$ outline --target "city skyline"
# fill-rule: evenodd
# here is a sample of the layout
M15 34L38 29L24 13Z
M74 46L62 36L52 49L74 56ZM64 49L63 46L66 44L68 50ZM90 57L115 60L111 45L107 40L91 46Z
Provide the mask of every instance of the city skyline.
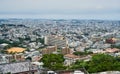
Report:
M118 0L90 0L92 1L84 0L0 0L0 18L36 18L53 19L94 19L111 20L120 20L120 4L119 6L120 1Z

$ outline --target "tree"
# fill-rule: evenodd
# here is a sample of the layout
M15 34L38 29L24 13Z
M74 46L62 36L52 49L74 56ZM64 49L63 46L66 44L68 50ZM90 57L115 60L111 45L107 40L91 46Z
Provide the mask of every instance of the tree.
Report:
M16 62L16 60L14 59L12 59L11 62Z
M11 48L11 45L10 44L4 47L5 50Z
M111 48L116 48L120 49L120 45L115 45L111 44Z
M37 41L35 42L39 42L43 44L44 44L44 38L39 38L35 40Z
M14 42L10 44L12 45L10 46L15 47L19 47L19 46L21 43L17 41Z
M11 74L11 72L7 72L6 74Z
M96 54L95 56L94 54L90 61L86 62L82 61L84 62L78 61L71 67L74 69L78 69L82 67L86 67L84 68L87 69L88 72L91 73L99 72L106 71L111 71L115 70L116 71L120 71L120 61L119 63L120 59L118 57L114 57L110 55L104 54Z
M86 53L84 52L77 52L79 51L72 53L78 56L82 55L86 55Z
M107 55L107 54L98 54L93 56L90 62L87 64L88 65L88 68L86 67L89 73L90 72L90 73L94 73L94 72L102 72L102 71L112 71L112 70L120 70L120 66L117 66L117 65L120 65L120 63L118 62L118 60L116 59L117 58L110 55ZM117 67L116 67L117 66Z
M96 54L98 55L94 55L92 58L92 62L95 62L93 63L98 64L102 62L110 62L108 61L113 62L115 61L115 58L112 56L105 54Z
M32 61L32 58L31 57L27 57L26 60L31 61Z
M43 66L48 68L52 70L61 70L65 69L65 66L63 66L64 58L62 54L46 54L44 55L43 55L42 59L39 61L41 61L45 64Z
M92 54L94 53L91 52L86 52L88 51L82 52L77 51L72 54L79 56L85 55Z
M0 39L0 44L5 43L10 44L10 42L4 39Z
M72 69L79 69L84 67L85 66L85 62L81 60L78 60L74 63L76 64L74 64L69 68Z
M5 54L7 53L6 50L0 50L0 53Z

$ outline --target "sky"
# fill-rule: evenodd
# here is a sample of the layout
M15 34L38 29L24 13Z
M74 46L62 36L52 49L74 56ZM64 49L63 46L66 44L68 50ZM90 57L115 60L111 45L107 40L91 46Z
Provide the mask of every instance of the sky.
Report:
M35 18L52 19L91 19L114 20L120 20L120 0L0 0L0 18Z

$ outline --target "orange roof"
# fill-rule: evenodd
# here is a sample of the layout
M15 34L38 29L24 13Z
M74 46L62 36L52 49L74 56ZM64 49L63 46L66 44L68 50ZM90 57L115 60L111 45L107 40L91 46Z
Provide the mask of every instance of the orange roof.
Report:
M115 48L109 48L105 50L105 51L110 53L119 51L119 49Z
M114 41L118 40L116 38L112 38L113 42Z
M65 57L74 58L78 58L80 57L73 54L66 54Z
M7 50L8 54L9 53L13 52L11 53L19 53L25 51L25 49L23 48L18 47L14 47Z

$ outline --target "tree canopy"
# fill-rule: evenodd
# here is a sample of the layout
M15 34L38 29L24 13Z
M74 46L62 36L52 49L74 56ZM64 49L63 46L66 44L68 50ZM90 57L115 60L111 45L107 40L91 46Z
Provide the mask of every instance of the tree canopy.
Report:
M97 54L93 56L91 60L91 61L86 62L82 61L78 61L71 67L74 69L78 69L84 67L85 67L86 70L90 73L100 72L105 71L120 71L120 62L118 61L120 61L118 57L114 57L110 55L104 54Z
M42 59L39 61L41 61L45 64L43 66L48 68L52 70L61 70L65 69L65 66L63 66L64 58L62 54L46 54L44 55L43 55Z
M91 52L86 52L88 51L82 52L77 51L73 53L74 55L81 56L90 54L94 54Z

